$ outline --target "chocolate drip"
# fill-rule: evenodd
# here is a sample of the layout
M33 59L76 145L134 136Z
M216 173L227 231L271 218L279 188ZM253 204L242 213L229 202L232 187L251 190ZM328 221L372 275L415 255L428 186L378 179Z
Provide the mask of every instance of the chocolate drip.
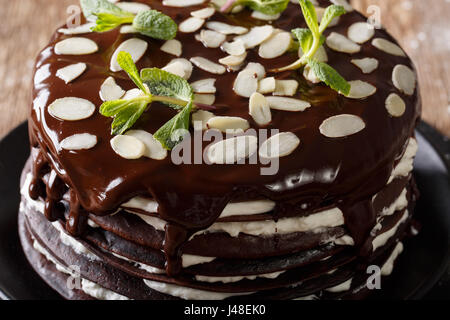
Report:
M87 225L88 215L81 206L77 196L75 192L71 188L70 193L70 209L68 217L66 223L66 229L71 235L75 236L79 236L84 232Z
M165 228L164 252L166 257L166 273L170 276L174 276L179 274L182 269L182 259L181 255L180 246L187 241L190 236L186 229L178 225L172 223L168 223Z
M64 208L59 202L62 198L66 190L65 186L62 180L60 179L55 170L51 170L46 185L46 194L45 207L44 212L46 217L51 221L55 221L61 217L64 212Z
M41 149L33 149L32 152L33 161L32 164L32 180L29 187L29 194L32 199L36 200L40 197L44 197L45 193L44 194L45 186L41 179L45 173L44 169L48 169L47 165L48 165L47 161L42 152Z

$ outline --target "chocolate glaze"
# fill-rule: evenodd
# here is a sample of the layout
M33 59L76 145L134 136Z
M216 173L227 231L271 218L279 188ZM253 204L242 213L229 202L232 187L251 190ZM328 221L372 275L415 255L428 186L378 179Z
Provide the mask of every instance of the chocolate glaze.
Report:
M169 157L162 161L145 159L125 160L114 153L109 144L111 119L96 113L88 119L74 122L56 120L48 112L46 107L56 99L71 96L85 98L100 107L99 88L105 79L112 74L123 89L135 87L123 72L113 74L108 70L111 55L120 43L134 36L149 41L149 50L137 64L139 68L164 66L173 58L159 49L163 42L138 35L121 35L117 29L109 32L80 35L95 41L100 49L98 53L84 56L68 56L56 55L53 48L56 43L69 36L56 33L37 59L30 124L30 138L33 146L40 145L39 153L34 159L33 182L29 188L32 198L45 195L39 179L43 176L42 168L50 166L54 186L66 184L70 189L70 212L66 227L71 234L78 235L83 231L87 212L101 216L114 212L120 204L137 195L151 195L159 204L159 216L168 222L164 243L168 273L174 275L180 271L179 248L193 232L206 228L213 223L230 200L256 194L277 201L274 217L280 212L292 211L305 203L310 210L337 203L344 213L347 227L358 245L374 225L374 218L369 201L386 183L395 162L414 129L421 108L418 90L411 96L402 95L407 107L404 116L392 119L385 109L385 98L395 90L390 75L395 65L402 64L414 68L408 58L389 55L365 43L360 53L349 55L326 49L330 64L348 80L362 80L373 84L378 89L376 94L363 100L347 99L322 84L315 85L306 81L301 75L302 70L273 75L278 78L296 78L300 84L300 90L296 96L311 103L312 107L303 112L273 111L273 120L267 128L294 132L301 140L301 146L288 157L280 158L280 172L274 176L260 176L260 165L174 165ZM257 127L248 113L248 100L237 96L231 89L237 72L228 72L217 77L216 115L233 115L248 119L252 126ZM321 135L318 129L322 121L331 116L343 113L356 114L364 120L366 128L358 134L340 139L330 139ZM175 111L155 102L134 127L152 133L173 116ZM183 57L201 56L215 61L226 55L219 49L207 49L190 34L180 33L176 36L183 44ZM87 132L97 136L98 144L92 149L84 151L66 151L61 148L60 141L73 134ZM279 20L273 22L274 27L288 30L305 25L298 6L291 3ZM57 69L76 62L86 62L88 70L72 83L68 84L55 76ZM268 69L287 65L298 58L294 52L272 60L260 59L255 50L249 50L247 62L261 62ZM142 1L169 15L178 23L187 18L193 10L203 7L171 8L162 6L161 1ZM217 13L210 19L250 27L263 22L249 18L249 11L233 15L224 15ZM362 74L349 60L373 56L381 62L379 68L371 74ZM340 18L340 24L326 31L325 36L333 31L345 34L351 23L366 20L360 13L350 12ZM50 187L48 217L53 218L53 207L61 190ZM195 67L190 82L215 76ZM315 178L309 184L299 184L299 177L308 172ZM395 42L384 30L376 30L375 36ZM328 1L320 1L322 6L329 5ZM53 172L63 181L58 181Z

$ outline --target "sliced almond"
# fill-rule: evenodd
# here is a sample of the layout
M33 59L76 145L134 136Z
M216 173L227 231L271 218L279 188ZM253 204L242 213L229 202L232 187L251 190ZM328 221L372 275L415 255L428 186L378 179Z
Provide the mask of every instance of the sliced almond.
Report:
M91 54L97 52L99 48L95 42L87 38L77 37L73 37L61 41L56 44L54 48L55 54L60 55L84 55Z
M256 137L252 136L245 135L243 136L239 136L220 141L208 147L207 152L207 157L210 163L215 164L232 164L240 162L256 153L258 145L258 141Z
M207 124L207 128L220 130L221 132L228 133L236 133L243 132L249 128L249 124L247 120L239 117L219 116L215 116L208 120Z
M256 10L252 12L251 17L255 19L267 21L273 21L278 20L278 19L281 15L280 13L272 15L265 14L259 11L256 11Z
M137 14L141 12L146 11L151 9L151 7L145 4L136 2L119 2L115 4L117 6L123 10L134 14Z
M351 85L350 93L347 97L349 98L356 99L363 99L368 97L376 93L377 89L372 85L369 83L360 80L354 80L356 81L351 81L347 82Z
M202 19L207 19L214 15L215 11L216 10L212 7L208 7L206 8L205 8L191 12L191 15L194 17Z
M278 96L294 96L297 91L299 83L295 80L276 80L276 88L274 92L273 91L273 95Z
M351 25L348 30L347 35L349 39L356 43L362 44L366 42L371 39L374 35L375 34L375 30L373 26L365 22L358 22Z
M208 111L202 110L198 110L192 114L192 122L194 130L205 130L209 127L207 127L207 123L210 119L214 117L214 114Z
M144 94L140 89L136 88L126 91L125 93L121 99L126 100L130 100L144 95Z
M238 56L244 54L246 51L246 49L244 45L244 42L240 40L238 40L231 42L227 42L223 43L222 47L221 47L223 51L224 51L230 55L233 55Z
M199 104L212 105L214 104L216 98L214 94L195 94L194 97L194 102Z
M118 54L122 51L128 52L131 56L134 63L140 60L147 50L148 46L147 42L141 39L137 38L131 38L121 43L112 55L110 65L110 71L117 72L123 70L120 66L117 61Z
M84 134L76 134L68 137L61 141L60 145L62 149L67 150L85 150L93 148L97 143L97 136L86 133L82 133Z
M198 18L194 17L190 17L182 22L179 26L179 31L183 32L184 33L191 33L195 32L201 28L205 22L205 20L203 19Z
M91 28L95 27L96 24L92 22L84 24L71 28L62 28L58 30L58 32L67 35L73 35L90 33L92 32Z
M372 45L378 49L382 51L392 55L406 57L405 53L399 46L392 42L388 40L381 38L376 38L372 40Z
M168 40L161 46L160 50L167 53L180 57L182 53L182 44L179 40L173 39L172 40Z
M297 111L303 111L311 106L312 105L308 102L302 100L284 97L268 96L270 97L266 97L267 100L271 109L286 111L296 112Z
M396 65L393 70L392 79L394 86L399 90L407 95L413 95L415 91L416 83L416 76L413 70L408 67L404 65Z
M257 124L261 126L264 126L268 124L272 121L272 117L270 107L268 102L266 98L261 93L256 92L251 95L249 102L249 113Z
M300 139L294 134L290 132L284 132L275 135L263 142L259 150L259 154L261 158L271 159L283 157L290 155L300 144Z
M219 64L217 64L205 58L201 57L194 57L189 60L194 64L194 65L203 70L214 74L222 74L226 72L226 68Z
M179 7L186 7L198 5L202 4L206 1L204 0L163 0L162 2L164 6Z
M162 69L166 71L177 75L187 80L191 77L193 69L193 65L192 64L189 60L182 58L178 58L170 61L168 65L163 68Z
M245 68L244 70L248 70L253 72L258 80L260 80L264 78L266 74L265 68L262 64L258 63L250 62Z
M215 31L203 29L204 30L201 30L199 39L206 47L211 48L216 48L220 47L222 43L226 41L226 36L223 34Z
M267 77L269 78L264 78L259 81L258 88L258 92L262 94L265 94L272 93L275 91L276 87L276 81L274 77Z
M274 32L272 36L261 44L258 52L260 57L266 59L272 59L283 55L291 47L292 37L290 33L282 31Z
M64 97L66 98L57 99L51 104L48 106L48 110L49 114L56 118L61 120L74 121L86 119L92 116L96 109L94 104L89 101L85 99L74 97Z
M120 29L120 33L123 34L139 33L138 32L132 25L123 25Z
M304 78L311 82L317 84L315 83L320 83L321 81L316 75L313 69L310 68L310 66L306 65L304 68L303 74Z
M231 55L223 58L219 59L219 63L229 66L238 66L242 64L245 60L247 56L247 54L245 51L242 55L236 56Z
M206 23L206 27L212 30L226 35L235 34L244 34L248 32L248 29L244 27L231 25L221 22L214 21L210 21Z
M400 117L405 113L406 109L406 105L402 98L398 95L394 93L391 93L387 98L385 104L387 110L390 115L394 117Z
M247 33L246 34L235 37L235 40L239 40L243 41L244 45L247 49L253 48L259 45L269 38L273 33L275 29L271 26L270 25L266 25L264 26L260 26L254 27Z
M87 65L84 63L76 63L78 64L73 64L57 70L56 75L59 78L63 80L66 84L69 83L77 78L82 75L87 68Z
M136 138L142 142L145 146L145 150L143 156L156 160L162 160L166 158L168 153L166 149L162 146L160 142L153 137L153 135L143 130L131 130L125 133L126 136L130 136Z
M363 73L367 74L371 73L378 68L379 64L379 62L377 59L373 58L365 58L363 59L355 59L351 60L352 63L362 70Z
M124 96L125 92L118 84L117 86L115 79L112 77L108 77L103 83L101 86L100 91L100 98L104 101L111 101L119 99Z
M357 133L361 131L365 128L365 124L363 120L359 117L354 115L346 114L342 114L340 115L334 116L327 119L321 124L320 129L321 134L327 137L332 138L340 138L352 135Z
M252 70L248 70L244 69L243 71L239 72L239 73L235 80L233 87L234 92L240 96L249 98L254 92L257 92L258 86L258 80L255 74Z
M191 85L192 88L195 93L206 94L212 94L216 93L216 89L215 85L216 79L212 78L207 78L209 79L204 79L193 82Z
M361 49L360 45L357 44L346 37L338 33L334 32L333 32L327 37L326 42L327 46L332 49L339 52L342 52L351 54L359 52Z
M145 155L146 148L143 142L136 138L132 136L122 135L118 135L111 139L110 143L113 150L117 154L123 158L132 160L133 159L138 159Z

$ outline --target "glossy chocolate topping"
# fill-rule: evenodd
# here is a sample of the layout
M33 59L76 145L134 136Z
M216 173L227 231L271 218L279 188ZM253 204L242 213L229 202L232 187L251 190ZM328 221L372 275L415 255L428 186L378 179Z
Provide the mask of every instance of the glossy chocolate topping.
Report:
M280 170L276 176L260 175L261 164L229 165L174 165L169 157L161 161L144 158L137 160L126 160L117 155L110 146L112 119L103 116L98 112L88 119L73 122L57 120L48 113L48 106L56 99L70 96L87 99L99 107L102 103L99 94L100 87L108 76L113 76L124 90L135 88L124 72L113 73L109 69L110 59L115 50L124 40L135 37L146 40L150 45L146 53L137 63L139 69L147 67L164 67L173 57L159 49L164 42L136 34L121 34L117 29L109 32L78 35L94 40L100 49L97 53L83 56L55 55L54 48L56 43L70 36L56 33L47 47L42 51L37 60L30 123L31 144L40 147L40 153L34 156L34 181L30 188L31 196L46 195L46 217L53 220L59 216L55 204L70 187L70 212L66 227L73 234L80 234L87 212L101 216L113 213L124 202L137 195L151 196L159 203L159 217L169 222L166 228L164 250L167 257L169 275L179 272L179 248L193 232L206 228L216 221L226 204L231 200L264 197L276 201L277 206L273 213L276 219L278 213L310 211L332 204L339 206L344 214L347 228L357 244L363 241L375 223L375 214L372 208L372 196L385 186L396 160L411 136L420 113L420 102L418 90L411 96L401 95L407 105L403 117L393 118L386 112L385 101L390 93L397 92L391 80L392 69L399 63L414 68L409 58L390 55L375 48L368 42L362 45L361 52L351 55L326 49L330 64L347 80L363 80L377 87L377 93L363 100L348 99L322 84L314 84L305 80L300 70L268 75L278 79L295 78L300 84L297 98L310 102L312 107L303 112L272 111L273 120L267 128L293 132L301 139L301 145L290 155L280 159ZM248 99L237 96L231 87L238 73L229 71L223 75L217 76L195 67L190 82L211 77L217 78L216 115L238 116L247 119L254 128L259 129L248 113ZM367 124L364 130L354 135L338 139L327 138L319 132L319 125L328 117L345 113L357 115ZM176 38L183 43L183 58L201 56L216 62L227 55L220 49L206 48L194 38L195 33L178 33ZM176 111L154 102L134 127L153 133L174 115ZM90 150L68 151L62 149L60 143L64 138L79 133L89 133L98 137L98 144ZM289 31L298 27L306 27L299 6L290 3L288 9L273 23L274 27ZM250 27L267 23L250 17L249 10L237 14L225 15L216 12L209 20ZM271 60L261 59L255 49L250 49L245 62L260 62L267 70L287 65L298 58L296 51ZM182 8L165 7L158 1L142 1L171 16L178 24L190 16L191 12L207 5ZM58 69L77 62L85 62L89 69L69 85L55 75ZM349 26L366 18L354 11L341 16L338 26L327 29L325 36L334 31L346 35ZM365 74L349 61L372 56L380 61L379 68L370 74ZM384 30L376 30L374 38L383 38L395 42ZM40 178L47 173L51 173L46 188L40 185ZM328 1L319 1L322 7L328 6Z

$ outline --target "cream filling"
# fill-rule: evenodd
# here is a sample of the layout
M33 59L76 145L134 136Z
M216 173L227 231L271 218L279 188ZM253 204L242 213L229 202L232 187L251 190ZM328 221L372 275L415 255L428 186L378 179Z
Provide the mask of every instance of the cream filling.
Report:
M396 166L392 172L390 177L388 181L388 184L392 182L395 178L402 177L406 177L412 172L414 159L416 155L418 150L418 146L417 142L414 138L410 138L408 145L405 152L400 161Z
M378 248L386 244L389 239L394 235L402 223L407 219L409 214L407 209L405 211L402 217L396 224L394 227L379 235L373 239L372 243L373 251L374 251Z
M353 279L351 278L346 281L342 283L332 287L326 289L324 290L330 292L335 293L347 291L351 288L351 284Z
M71 248L77 253L83 255L87 257L91 260L100 260L100 258L98 257L78 241L73 237L67 234L59 221L56 221L51 224L59 231L62 243Z
M24 183L20 191L22 196L26 199L25 204L28 209L37 211L43 213L44 213L44 211L45 205L43 201L35 200L32 199L29 195L29 189L32 179L33 178L31 173L27 173Z
M156 274L160 274L165 273L165 270L158 268L136 261L115 253L111 252L111 254L118 258L126 261L131 263L137 267L150 273Z
M119 294L110 290L104 288L97 284L86 279L83 278L81 279L82 291L91 296L99 300L131 300L131 299L125 296Z
M234 237L237 237L241 233L257 236L268 236L276 234L284 234L298 232L308 232L306 231L320 232L327 227L336 227L344 224L344 219L342 211L337 208L331 209L312 214L308 216L304 217L283 218L276 221L271 220L261 221L239 222L221 222L215 223L209 228L198 233L213 232L225 232Z
M280 272L275 272L271 273L255 275L241 276L216 277L206 276L202 276L198 275L194 277L198 281L214 283L215 282L229 283L236 282L243 280L243 279L254 280L258 278L262 278L273 279L277 278L278 276L285 272L286 271L278 271Z
M232 293L216 292L197 289L191 288L160 282L143 279L144 283L150 288L156 291L176 297L187 300L222 300L228 297L235 296L248 295L254 292L238 293Z
M129 298L112 291L108 289L104 288L99 285L81 277L81 290L85 293L97 299L104 300L130 300ZM80 277L67 268L61 265L50 253L50 252L43 247L35 240L33 242L33 247L44 256L48 261L52 262L59 271L69 275L73 277Z
M338 245L342 245L353 246L355 245L354 240L351 236L347 235L345 235L339 238L334 241L334 244Z
M390 275L392 273L394 266L395 261L399 255L403 252L403 244L400 242L399 242L394 249L390 256L382 267L381 271L381 275L386 276Z
M202 256L187 254L183 254L182 257L182 266L183 268L187 268L187 267L199 264L206 263L213 261L216 258L214 257L210 257Z
M382 213L381 211L380 215L379 219L385 216L389 216L393 215L396 211L398 211L402 210L406 208L408 204L407 195L407 190L405 187L401 193L399 197L395 200L393 204L392 204L388 207L383 208Z

